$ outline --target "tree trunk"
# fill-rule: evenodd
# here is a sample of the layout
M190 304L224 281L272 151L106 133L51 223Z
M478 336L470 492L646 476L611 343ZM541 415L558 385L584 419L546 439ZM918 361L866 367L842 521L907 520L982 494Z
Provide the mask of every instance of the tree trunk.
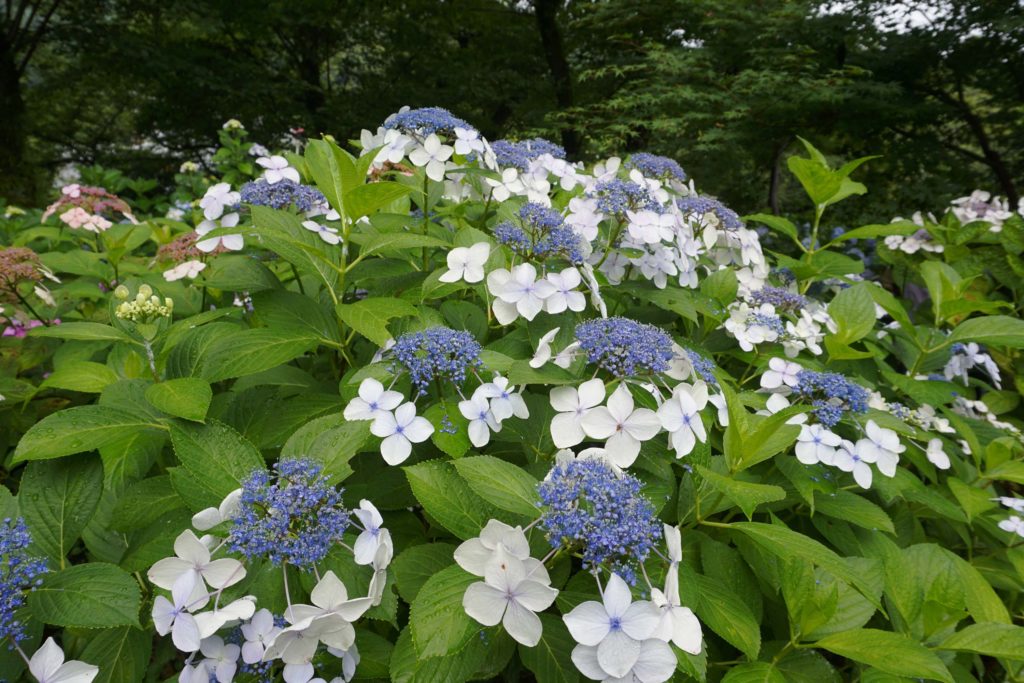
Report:
M25 105L21 89L21 81L12 47L4 33L0 31L0 195L13 202L22 202L28 200L30 180L23 167L26 137Z
M534 0L535 15L544 53L551 76L556 100L559 110L569 110L574 104L572 78L557 20L557 15L561 0ZM580 153L581 141L578 133L573 127L566 127L561 130L562 145L571 159Z

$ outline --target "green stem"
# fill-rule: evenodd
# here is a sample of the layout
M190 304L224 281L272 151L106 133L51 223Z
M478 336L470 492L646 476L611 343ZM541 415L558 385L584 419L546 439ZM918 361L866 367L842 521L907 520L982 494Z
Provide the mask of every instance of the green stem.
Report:
M16 286L12 286L10 289L30 313L37 320L45 326L49 326L49 324L43 317L39 315L31 305L17 290Z

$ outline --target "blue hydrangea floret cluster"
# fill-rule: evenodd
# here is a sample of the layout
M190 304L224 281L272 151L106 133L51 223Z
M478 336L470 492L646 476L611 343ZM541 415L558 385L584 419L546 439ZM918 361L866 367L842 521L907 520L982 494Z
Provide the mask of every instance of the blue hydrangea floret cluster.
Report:
M797 375L798 384L794 388L795 393L812 400L812 405L816 406L814 413L819 421L828 428L837 424L846 412L866 413L868 409L869 394L864 388L852 382L839 373L826 373L803 369Z
M404 133L424 135L438 134L450 137L454 135L455 129L476 130L465 121L455 116L449 110L439 107L425 107L398 112L387 119L383 125L384 128L396 129Z
M575 337L590 363L597 365L618 378L660 373L668 370L674 355L670 336L655 326L620 317L613 317L589 320L579 324L575 330Z
M306 212L326 203L326 198L320 191L313 187L294 182L288 179L282 179L272 185L263 178L244 184L240 190L241 202L256 206L266 206L277 209L293 208L301 212Z
M391 351L394 364L406 370L420 395L424 395L432 381L444 379L461 386L468 373L482 366L480 357L481 347L469 332L438 326L421 331L406 334L399 337Z
M631 156L626 164L627 168L634 168L640 171L645 177L667 180L673 180L684 184L688 179L687 174L677 161L668 157L645 153L636 153Z
M545 154L549 155L557 159L566 159L566 153L563 147L542 138L535 138L527 140L513 141L504 139L495 141L491 144L498 166L515 168L524 172L528 170L532 161Z
M277 565L283 562L300 567L308 568L323 560L333 545L341 540L349 524L349 512L342 505L341 490L331 485L323 475L321 466L313 461L299 458L283 460L275 464L273 474L265 470L254 471L243 484L239 511L235 517L227 543L230 550L241 553L249 558L264 558Z
M583 239L567 226L558 211L537 203L529 202L521 207L518 213L520 225L505 221L497 225L493 230L496 240L524 258L541 261L551 258L562 258L575 265L581 265L585 259Z
M601 213L621 217L625 215L627 211L652 210L660 213L662 209L661 205L653 198L647 188L631 181L618 179L612 179L598 183L594 190L594 194L597 198L597 208Z
M800 311L808 305L808 299L800 294L784 288L765 285L760 289L751 293L749 299L754 305L770 304L778 310L785 311Z
M543 510L540 523L552 548L569 548L581 551L584 567L592 571L603 564L631 583L636 581L636 565L646 559L652 549L661 540L662 530L651 502L641 494L642 483L633 476L618 473L605 461L594 459L573 460L555 467L547 480L540 483L538 488Z
M685 214L695 214L699 216L710 214L715 215L725 229L735 230L743 227L743 223L736 212L726 206L719 200L709 197L694 195L678 198L676 202L677 207Z
M713 386L717 386L718 382L714 374L715 368L713 361L699 353L691 349L686 349L686 353L694 372L704 381L708 384Z
M47 560L29 555L27 550L32 540L23 518L12 519L7 517L0 525L0 640L8 639L12 643L16 643L26 638L24 623L18 619L17 612L25 604L25 591L33 588L41 583L41 575L47 572Z

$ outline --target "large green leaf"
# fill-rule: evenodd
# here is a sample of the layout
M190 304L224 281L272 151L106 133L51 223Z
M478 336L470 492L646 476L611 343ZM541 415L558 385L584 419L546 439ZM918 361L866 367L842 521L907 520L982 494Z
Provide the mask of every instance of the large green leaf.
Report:
M411 186L391 181L378 182L360 185L346 192L344 202L348 217L353 220L370 215L386 207L393 202L412 193L413 189Z
M92 683L137 683L143 679L148 667L153 641L152 635L148 630L126 626L102 631L90 639L80 657L81 660L99 667L99 673Z
M756 658L761 648L761 640L760 627L749 607L742 599L718 578L700 575L685 565L680 566L680 588L683 602L692 608L702 622L706 623L711 630L752 659Z
M695 465L695 469L704 479L710 485L742 509L745 515L750 519L756 507L761 504L785 499L786 493L784 489L779 486L742 481L722 475L700 465Z
M105 324L90 322L69 322L58 325L39 327L30 330L28 334L32 336L64 339L69 340L104 341L138 343L121 330Z
M88 361L73 361L60 365L39 387L46 388L51 387L87 393L101 393L105 387L119 380L115 371L104 364Z
M206 424L176 423L171 430L171 440L178 459L193 476L210 501L208 505L215 506L229 493L238 488L256 470L265 468L265 462L259 451L243 437L228 426L216 420L209 420Z
M939 649L964 651L1020 661L1024 659L1024 627L1001 623L975 623L967 626L963 629L949 636L939 645Z
M461 650L477 632L481 626L466 614L462 604L463 596L469 585L480 580L455 564L436 573L422 586L410 608L410 622L411 634L418 658L422 659L447 655Z
M187 377L176 379L172 379L150 386L145 393L146 398L152 405L165 413L186 419L200 422L204 420L213 397L212 389L207 381L198 378Z
M266 328L242 330L221 336L211 342L201 362L202 376L211 382L254 374L273 368L305 354L316 346L316 340L306 330L282 330Z
M352 304L339 304L336 308L337 315L343 322L354 330L379 346L383 346L393 337L387 328L388 322L395 318L418 315L417 309L411 304L401 299L386 297L377 297L362 300Z
M884 672L900 676L929 679L952 683L953 679L947 668L936 654L916 641L905 635L876 629L856 629L831 635L816 642L816 646L852 660L874 667Z
M535 517L538 513L539 497L537 493L537 480L520 467L491 456L475 456L454 461L454 465L459 474L480 497L503 510L529 517Z
M524 666L536 677L537 683L576 683L579 679L579 673L571 659L571 653L576 644L561 618L548 612L538 614L542 624L542 634L537 646L527 647L520 645L518 649L520 658Z
M996 346L1007 346L1015 348L1024 348L1024 320L1008 316L986 316L967 320L956 327L947 339L945 344L974 342Z
M426 543L412 546L400 553L394 560L391 566L395 576L395 582L400 596L408 603L412 604L421 589L430 577L454 563L454 553L456 546L446 543Z
M83 455L59 461L42 461L29 463L22 477L18 500L20 510L32 535L33 544L45 553L57 567L63 567L68 553L94 514L103 492L103 468L99 459L91 455Z
M489 502L478 496L458 474L450 462L434 460L403 468L416 498L430 516L456 536L464 540L477 536L489 519L502 516Z
M873 328L876 320L874 303L867 289L875 285L859 284L842 290L830 303L828 307L829 315L837 322L838 330L833 336L840 344L849 344L866 336Z
M15 462L63 457L71 454L98 449L118 442L142 431L151 432L167 427L145 416L107 405L87 405L68 408L52 414L32 426L19 442L14 455Z
M140 593L138 584L132 576L116 566L104 563L93 562L74 566L63 570L45 575L42 584L29 594L29 603L34 617L49 625L82 628L105 628L123 626L139 626Z

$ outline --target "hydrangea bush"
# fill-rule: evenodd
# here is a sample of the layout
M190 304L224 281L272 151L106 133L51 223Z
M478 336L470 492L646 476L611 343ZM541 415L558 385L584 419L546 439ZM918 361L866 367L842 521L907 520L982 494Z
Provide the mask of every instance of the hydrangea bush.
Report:
M788 162L813 207L810 226L764 213L743 217L709 195L673 160L643 152L590 165L568 162L560 146L542 139L487 141L467 122L440 108L404 109L347 145L327 137L277 154L246 141L241 123L225 123L219 152L181 168L166 216L148 216L101 187L70 185L45 212L8 210L0 253L0 441L6 453L0 505L0 678L48 683L446 681L785 681L1017 680L1023 675L1024 481L1019 280L1024 220L1004 202L981 192L955 202L946 215L832 230L827 207L867 191L850 176L865 158L834 168L814 146Z

